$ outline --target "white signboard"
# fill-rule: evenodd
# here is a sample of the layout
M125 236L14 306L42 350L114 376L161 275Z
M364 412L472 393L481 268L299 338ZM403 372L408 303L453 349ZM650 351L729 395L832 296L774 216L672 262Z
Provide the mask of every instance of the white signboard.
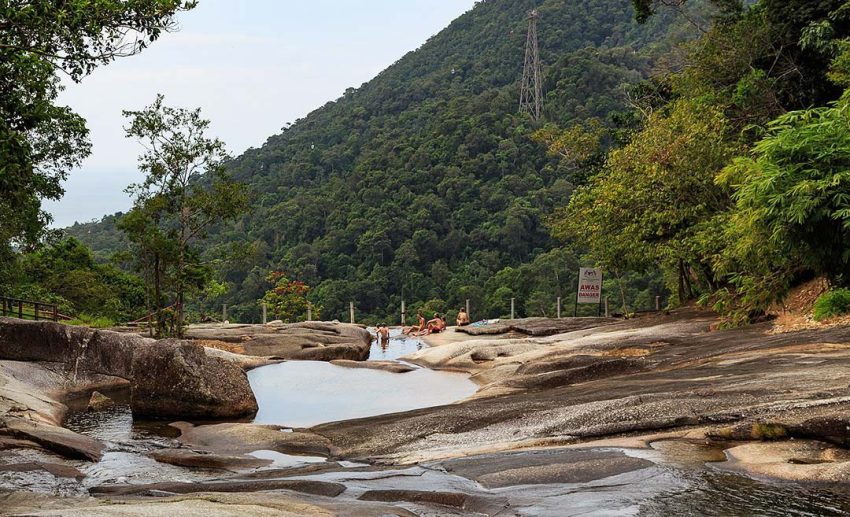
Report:
M601 268L580 268L577 299L577 303L582 304L597 304L601 302L601 296L603 276Z

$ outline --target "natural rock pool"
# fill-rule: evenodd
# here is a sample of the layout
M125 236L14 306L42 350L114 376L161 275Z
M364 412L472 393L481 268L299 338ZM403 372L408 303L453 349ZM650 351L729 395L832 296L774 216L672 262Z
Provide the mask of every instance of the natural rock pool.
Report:
M477 387L465 374L435 371L421 367L406 373L394 373L378 370L342 367L324 362L308 361L289 361L252 370L248 375L259 406L259 411L254 419L254 423L307 427L327 422L371 416L451 403L474 394ZM370 360L393 360L421 348L419 339L402 336L397 329L392 332L390 341L385 347L373 342Z

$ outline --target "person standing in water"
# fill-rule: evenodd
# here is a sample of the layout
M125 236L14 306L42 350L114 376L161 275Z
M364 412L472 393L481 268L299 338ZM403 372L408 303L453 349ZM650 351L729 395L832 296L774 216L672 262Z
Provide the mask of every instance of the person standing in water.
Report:
M390 335L388 326L384 323L380 323L376 328L376 336L378 343L382 350L386 351L388 347Z

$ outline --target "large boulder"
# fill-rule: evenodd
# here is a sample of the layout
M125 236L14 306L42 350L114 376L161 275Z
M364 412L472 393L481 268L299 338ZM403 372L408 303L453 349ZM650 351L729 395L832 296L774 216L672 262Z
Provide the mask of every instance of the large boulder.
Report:
M214 354L208 355L204 347L188 341L166 340L158 341L137 335L65 325L52 322L36 322L0 317L0 359L20 361L41 361L63 364L67 385L71 388L78 379L94 373L126 379L130 385L132 411L137 414L165 418L177 417L185 419L206 418L231 418L253 415L258 408L245 373L240 364Z
M278 359L328 361L339 359L361 361L368 359L372 337L370 333L361 326L334 322L305 322L293 324L273 323L265 325L209 324L189 326L186 331L186 338L202 341L215 341L238 344L245 354L253 356L273 357Z
M238 365L220 358L208 356L202 346L188 342L176 340L163 340L137 348L133 353L131 373L131 407L134 414L164 418L178 417L187 418L226 418L250 416L256 413L258 406L245 373Z
M64 363L71 374L82 371L127 378L130 373L133 351L140 346L155 342L155 340L137 335L65 325L61 323L28 321L10 318L0 318L0 359L23 361L40 361Z

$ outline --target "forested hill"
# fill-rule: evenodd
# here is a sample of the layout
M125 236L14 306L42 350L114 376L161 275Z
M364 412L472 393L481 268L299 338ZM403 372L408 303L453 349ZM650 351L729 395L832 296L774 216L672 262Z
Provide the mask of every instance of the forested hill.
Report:
M256 318L257 301L269 286L264 279L269 271L283 271L313 287L311 299L323 308L323 318L343 318L350 300L355 301L361 314L379 317L396 313L402 294L411 306L427 303L437 309L453 308L469 297L478 310L475 316L504 314L510 297L518 298L520 314L536 315L551 310L556 295L570 293L580 249L561 248L550 236L544 220L556 207L565 206L577 181L571 168L530 138L535 126L517 112L528 9L538 7L541 55L544 63L546 121L562 127L596 118L614 126L624 108L624 85L637 83L648 76L655 60L683 39L697 35L694 27L672 12L661 12L644 25L636 24L630 0L487 0L480 3L414 52L410 52L371 81L316 110L258 148L249 150L229 164L230 173L252 190L252 210L235 225L214 229L205 251L211 259L238 249L242 254L219 272L231 291L215 303L228 303L236 318ZM68 229L102 256L121 246L111 217L99 223L80 224Z

